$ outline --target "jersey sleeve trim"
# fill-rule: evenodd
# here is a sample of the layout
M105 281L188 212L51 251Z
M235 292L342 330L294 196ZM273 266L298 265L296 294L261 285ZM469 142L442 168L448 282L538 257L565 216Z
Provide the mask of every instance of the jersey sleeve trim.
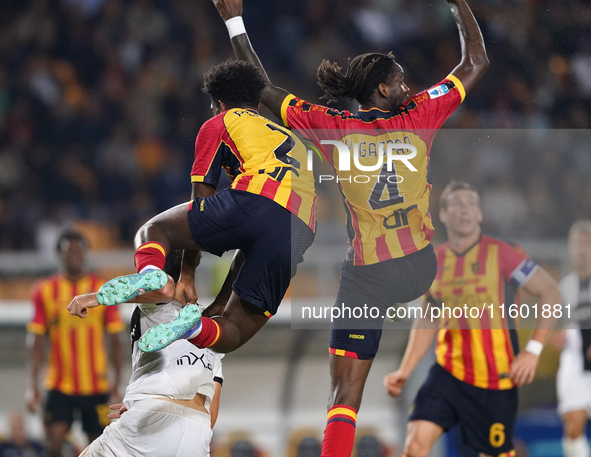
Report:
M220 383L218 384L223 385L223 380L224 382L223 378L216 376L213 378L214 382Z
M452 81L459 91L461 96L461 102L463 102L465 98L466 94L465 88L459 78L452 74L450 74L446 77L451 81Z
M200 176L194 175L195 176L191 176L191 182L194 183L203 183L205 179L205 177L204 176Z
M287 110L289 105L291 101L292 100L296 98L294 95L290 94L285 97L285 98L282 103L281 108L281 117L283 122L286 127L290 127L289 126L287 119Z

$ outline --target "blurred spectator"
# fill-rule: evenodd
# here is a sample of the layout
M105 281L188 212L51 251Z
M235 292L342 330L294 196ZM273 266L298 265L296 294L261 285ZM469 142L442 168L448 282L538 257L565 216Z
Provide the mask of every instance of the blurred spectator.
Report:
M357 457L391 457L396 453L391 449L384 445L376 435L375 431L370 427L368 428L362 428L357 432L355 447Z
M130 242L145 213L133 207L133 200L147 199L142 208L159 207L174 201L181 185L162 198L159 193L186 167L186 185L198 127L210 116L209 100L199 92L204 70L233 54L226 32L212 4L183 0L168 2L156 0L26 0L0 2L0 247L4 249L32 248L39 221L55 219L55 213L67 214L69 219L85 217L116 225L126 242ZM473 9L482 27L492 64L488 72L446 126L467 128L589 128L591 124L591 13L586 0L571 0L567 2L494 0L474 0ZM436 83L460 59L455 27L444 3L425 4L410 0L303 0L299 2L269 2L255 2L245 15L252 38L272 78L302 97L317 100L321 93L316 83L316 69L324 57L346 64L346 58L367 51L393 52L404 66L408 84L415 92ZM587 197L572 192L573 181L584 187L589 184L588 139L580 138L574 148L566 148L552 167L544 166L547 154L543 146L534 153L483 142L473 152L475 168L474 182L485 182L501 173L510 174L516 183L511 195L528 195L538 215L543 199L534 199L533 171L564 181L568 188L550 192L556 206L564 202L564 225L537 228L539 235L563 235ZM573 179L569 162L585 165L584 180ZM450 161L436 171L447 181L456 170ZM5 220L15 220L16 228L5 227ZM499 231L513 230L504 220ZM535 222L553 223L544 215ZM164 172L170 162L175 165L171 173ZM350 103L342 103L338 108L353 108ZM529 162L520 159L529 154Z
M321 440L319 431L314 428L308 427L301 427L291 431L287 439L284 457L320 457L321 453Z
M39 443L28 438L24 420L22 413L13 411L9 415L10 435L6 441L0 441L0 457L44 457L43 446Z
M297 457L320 457L321 453L321 443L316 439L311 437L307 437L302 439L298 445L297 452Z
M249 433L237 430L233 431L229 431L221 437L220 442L215 444L215 457L264 457L265 455L252 441Z

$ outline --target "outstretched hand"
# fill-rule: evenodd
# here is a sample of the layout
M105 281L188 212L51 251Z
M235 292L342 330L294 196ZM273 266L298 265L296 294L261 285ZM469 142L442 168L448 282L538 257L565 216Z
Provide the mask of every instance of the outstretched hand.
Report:
M117 411L114 413L110 413L107 417L110 419L117 419L121 418L121 415L127 411L127 408L124 403L116 403L118 404L113 404L109 406L109 409L113 411Z
M213 0L213 2L223 20L226 21L231 18L242 15L243 8L243 4L242 0Z
M71 314L83 318L87 317L87 309L96 307L101 306L96 297L96 293L89 293L83 295L75 296L67 308Z

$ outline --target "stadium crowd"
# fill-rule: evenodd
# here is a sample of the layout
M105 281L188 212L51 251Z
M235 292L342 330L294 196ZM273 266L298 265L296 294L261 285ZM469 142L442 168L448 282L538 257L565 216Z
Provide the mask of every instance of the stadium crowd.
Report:
M32 249L38 245L41 227L59 226L78 218L116 227L121 242L130 242L135 231L148 217L188 198L194 139L201 124L210 116L209 98L201 93L202 74L233 53L212 3L205 0L5 0L0 3L0 249ZM491 129L588 129L591 123L591 12L585 0L474 0L470 3L482 27L491 63L490 70L445 128ZM407 80L413 93L440 81L459 59L459 48L454 24L445 1L323 0L292 1L260 0L251 4L245 14L251 37L274 81L314 101L322 94L316 83L316 70L323 57L346 64L346 57L370 50L393 52L405 68ZM434 160L435 197L451 177L468 179L482 191L485 219L495 224L484 228L501 235L564 236L571 222L591 205L591 160L583 140L559 153L549 146L524 148L516 141L510 144L483 142L478 150L464 151L460 170L456 161Z

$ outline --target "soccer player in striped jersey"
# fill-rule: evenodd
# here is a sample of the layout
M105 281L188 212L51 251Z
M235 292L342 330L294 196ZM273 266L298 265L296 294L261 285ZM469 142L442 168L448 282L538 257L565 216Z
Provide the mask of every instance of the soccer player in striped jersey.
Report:
M88 242L81 233L69 229L60 235L56 248L63 266L62 271L38 283L33 292L34 316L27 326L30 351L30 377L27 392L27 405L30 411L37 412L41 405L41 396L38 379L43 362L47 337L50 345L49 357L44 385L47 393L43 409L48 452L51 457L61 457L63 443L76 413L82 418L82 426L90 442L94 440L109 422L107 418L109 401L119 402L121 398L118 392L122 360L120 334L126 327L120 318L117 307L101 308L90 311L86 320L82 321L70 315L65 307L76 295L96 292L105 282L95 274L86 270L86 253L88 249ZM113 368L113 384L108 383L108 359ZM109 337L110 353L108 357L105 345L105 332Z
M437 262L437 275L427 295L423 308L439 306L443 313L440 329L431 324L429 315L415 321L400 368L384 378L385 388L392 396L398 396L412 371L429 349L437 333L436 362L419 392L410 415L404 452L405 457L427 457L432 446L442 434L456 425L460 426L464 445L474 456L507 457L515 456L512 442L517 410L517 387L533 382L541 351L553 324L552 319L540 318L524 351L520 353L514 321L508 314L509 305L518 302L518 287L538 297L537 304L560 304L561 296L555 281L517 246L482 234L480 227L482 216L479 196L475 188L467 183L452 181L442 192L440 204L440 218L447 228L448 242L436 248ZM452 310L466 306L480 310L478 317L465 313L457 319ZM504 318L499 307L505 304Z
M427 291L436 273L436 259L430 242L433 232L428 206L431 187L429 166L431 145L435 134L485 72L489 64L479 27L465 0L448 0L452 14L458 26L462 50L462 60L450 74L431 88L411 96L404 80L404 72L392 54L368 53L351 59L345 76L336 64L323 61L318 70L319 85L324 89L329 102L347 98L359 102L359 112L340 111L305 101L268 82L261 100L287 127L295 129L316 142L329 141L346 143L350 151L342 151L336 147L327 150L326 155L336 175L345 204L350 247L347 258L343 263L336 305L350 308L368 306L382 309L418 298ZM385 311L378 318L352 321L340 318L334 321L330 340L331 393L322 453L323 457L350 456L353 447L357 413L368 373L378 349ZM228 29L236 57L262 67L249 41L242 19L242 0L213 0ZM342 167L350 155L354 156L356 167Z
M150 329L140 338L139 347L148 353L161 349L179 338L185 338L201 348L210 347L217 352L227 353L240 347L259 331L276 312L303 255L314 239L316 198L313 173L300 167L306 153L303 143L284 128L261 116L257 111L266 82L260 70L246 62L227 61L213 68L204 77L204 91L210 95L215 116L201 127L195 143L195 159L191 175L193 200L187 204L181 204L152 218L137 232L135 261L138 274L109 281L98 293L94 301L74 301L68 306L73 314L84 316L85 308L124 302L136 297L141 302L167 302L176 293L177 301L194 304L198 298L193 285L199 250L220 256L228 250L238 250L228 276L211 309L216 314L223 310L222 317L201 317L198 306L185 307L174 321ZM176 286L168 281L162 271L166 255L172 249L185 249L181 276ZM233 180L229 189L214 193L223 167Z

